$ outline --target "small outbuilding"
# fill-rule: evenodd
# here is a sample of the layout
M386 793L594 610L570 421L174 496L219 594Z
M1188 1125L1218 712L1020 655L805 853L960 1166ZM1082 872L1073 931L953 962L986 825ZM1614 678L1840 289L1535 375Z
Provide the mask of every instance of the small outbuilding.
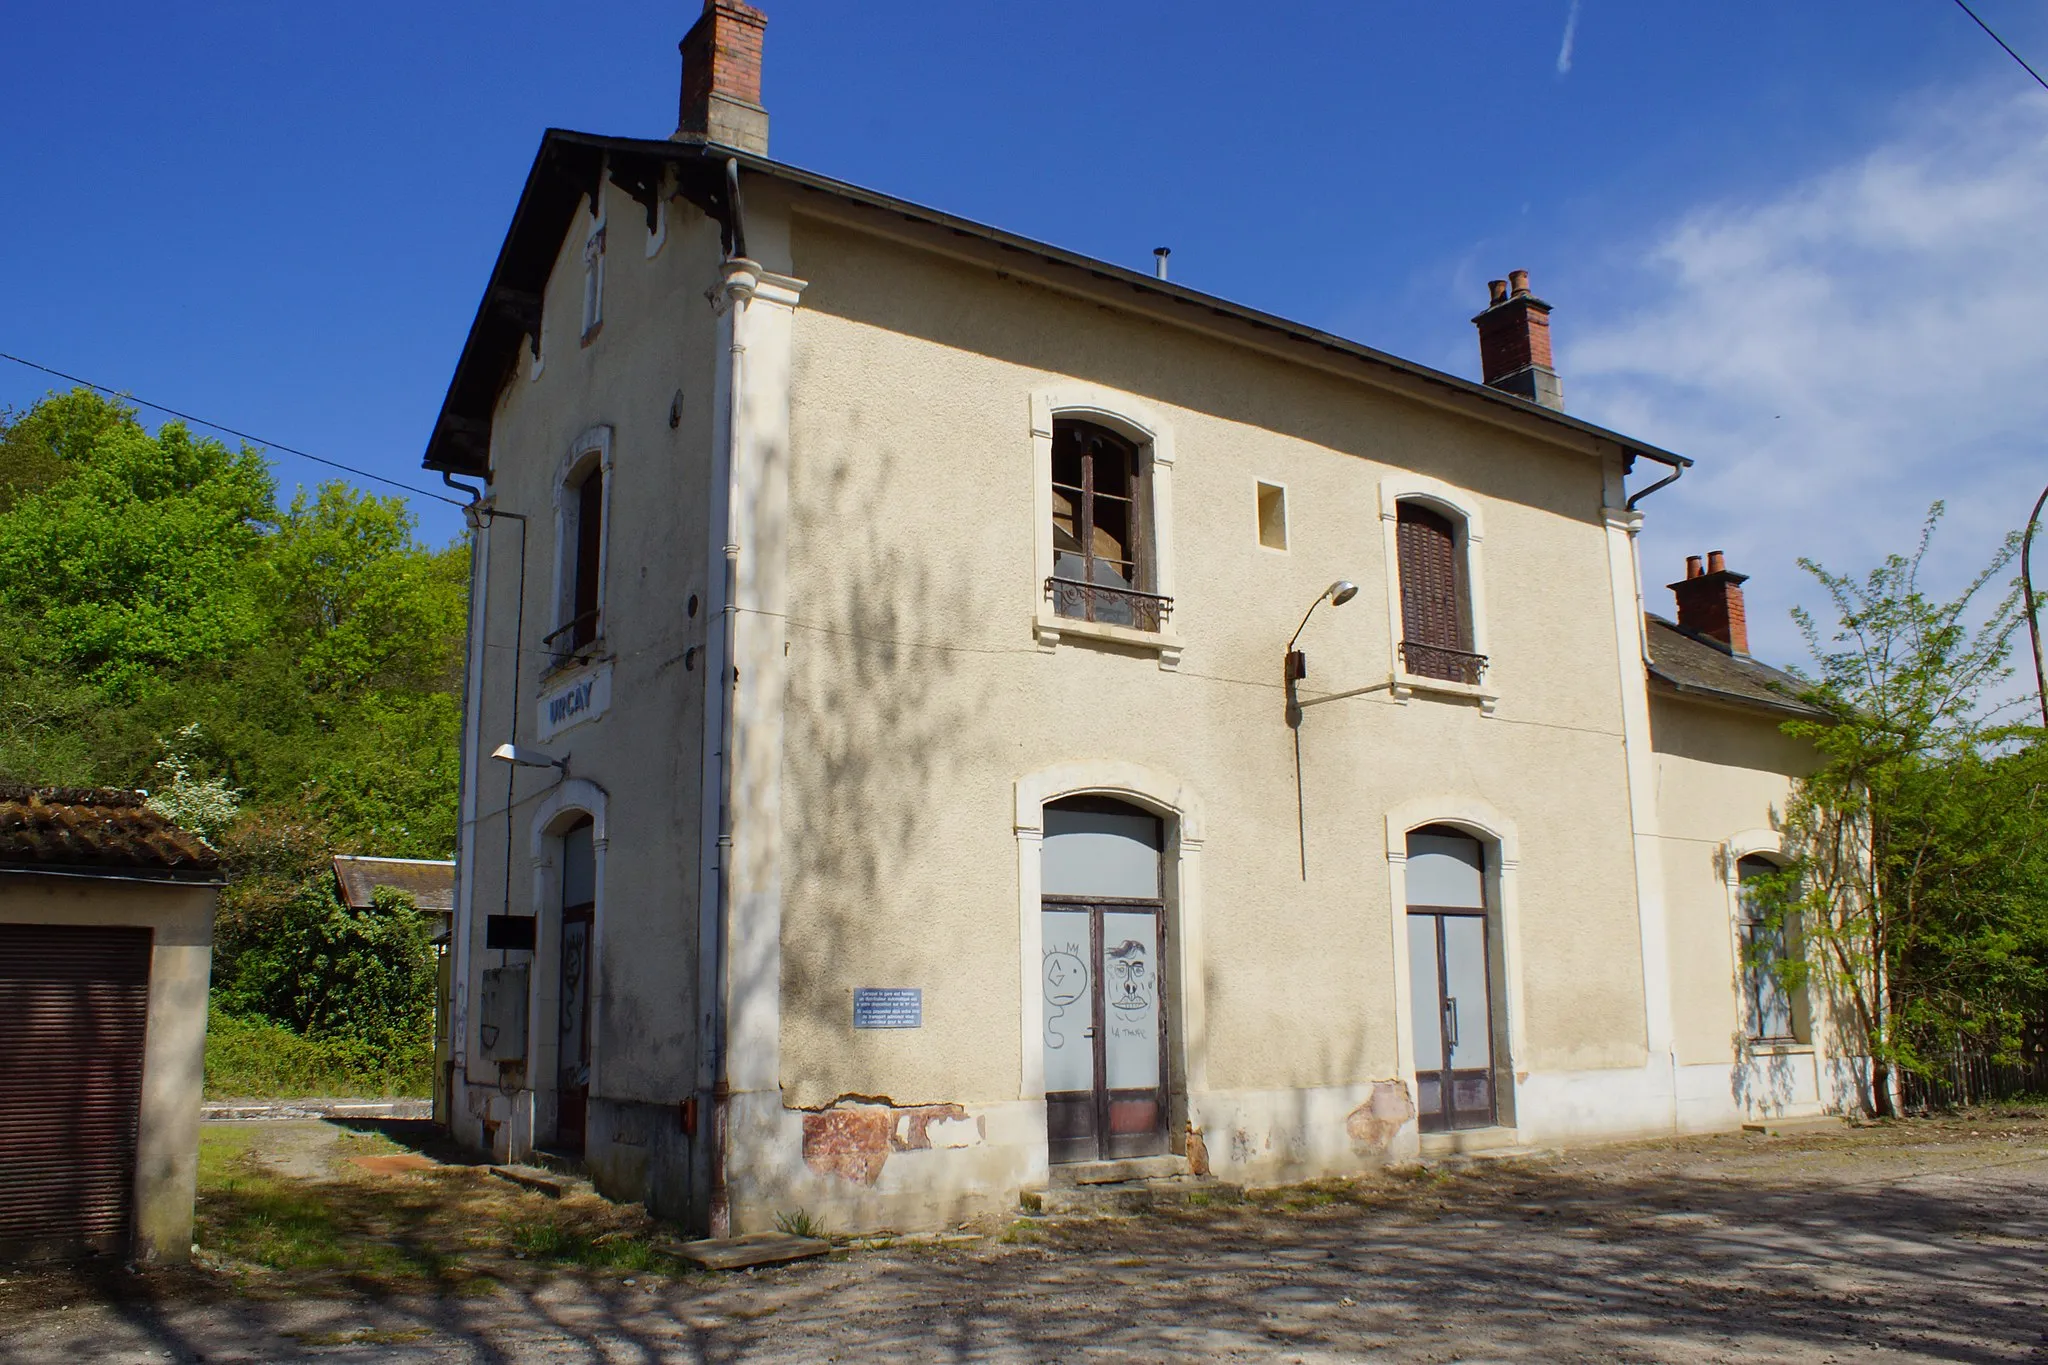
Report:
M95 789L31 788L0 783L0 1040L0 1260L54 1259L99 1254L155 1263L186 1262L192 1243L212 935L222 868L216 850L147 807L140 793Z

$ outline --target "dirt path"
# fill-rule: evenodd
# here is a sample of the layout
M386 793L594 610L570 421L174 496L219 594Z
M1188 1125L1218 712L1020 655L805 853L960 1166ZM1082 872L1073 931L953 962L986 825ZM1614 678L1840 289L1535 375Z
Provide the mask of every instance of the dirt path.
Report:
M45 1275L0 1286L0 1360L783 1361L1149 1361L1204 1357L1295 1360L2048 1361L2048 1116L1930 1121L1788 1138L1718 1137L1608 1149L1561 1158L1399 1174L1137 1219L1018 1223L970 1244L854 1251L812 1264L723 1277L496 1262L454 1291L312 1294L289 1275L254 1283L217 1272L94 1283ZM306 1159L295 1139L282 1165Z

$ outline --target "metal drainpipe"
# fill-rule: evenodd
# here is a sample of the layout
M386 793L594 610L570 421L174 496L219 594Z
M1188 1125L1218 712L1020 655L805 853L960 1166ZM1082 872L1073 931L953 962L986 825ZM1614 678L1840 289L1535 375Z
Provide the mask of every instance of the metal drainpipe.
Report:
M725 460L727 484L722 527L724 563L721 606L722 676L716 693L721 710L718 762L717 863L713 927L712 1075L708 1229L712 1237L730 1236L731 1222L727 1177L729 1145L728 1018L727 996L730 916L732 904L733 797L738 671L736 664L739 558L735 516L740 494L739 464L743 444L742 405L745 347L740 324L748 299L730 288L729 279L721 282L731 311ZM727 160L729 234L735 254L724 263L729 266L746 261L737 162Z

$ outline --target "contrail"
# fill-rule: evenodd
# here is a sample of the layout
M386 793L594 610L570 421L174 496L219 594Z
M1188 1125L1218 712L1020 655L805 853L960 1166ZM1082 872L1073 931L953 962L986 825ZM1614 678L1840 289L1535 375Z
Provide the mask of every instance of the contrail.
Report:
M1560 49L1556 62L1556 69L1559 75L1567 74L1572 70L1576 30L1580 9L1580 0L1571 0Z

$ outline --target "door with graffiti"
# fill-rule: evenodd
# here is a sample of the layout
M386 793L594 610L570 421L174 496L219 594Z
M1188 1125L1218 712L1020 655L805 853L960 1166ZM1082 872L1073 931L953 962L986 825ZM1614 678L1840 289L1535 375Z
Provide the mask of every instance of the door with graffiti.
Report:
M1159 891L1160 823L1156 816L1099 798L1047 808L1041 973L1049 1159L1057 1163L1157 1155L1168 1151L1168 1062L1165 1020L1165 913ZM1080 894L1082 887L1098 888L1098 894Z

